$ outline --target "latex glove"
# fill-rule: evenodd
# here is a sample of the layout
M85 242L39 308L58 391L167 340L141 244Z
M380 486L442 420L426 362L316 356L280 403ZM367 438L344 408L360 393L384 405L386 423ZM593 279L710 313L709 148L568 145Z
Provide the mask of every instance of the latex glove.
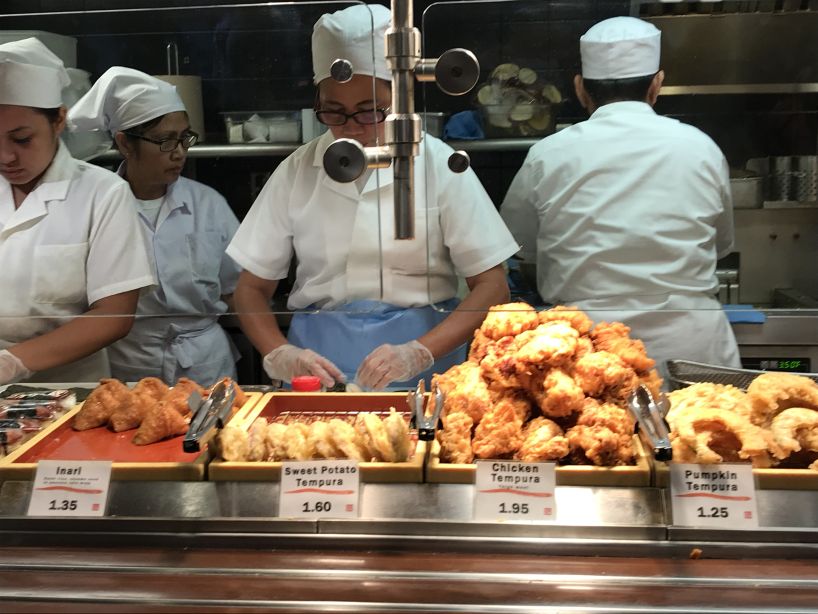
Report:
M434 358L431 352L420 342L415 340L399 345L384 344L372 351L364 360L357 371L355 381L367 389L382 390L391 382L407 380L430 368L434 363Z
M285 344L276 348L266 355L263 360L263 367L268 376L273 379L290 382L293 377L307 375L317 376L325 386L332 387L336 382L345 382L345 375L330 361L314 351L297 347L289 344Z
M18 357L6 350L0 351L0 384L7 384L16 382L29 377L33 374Z

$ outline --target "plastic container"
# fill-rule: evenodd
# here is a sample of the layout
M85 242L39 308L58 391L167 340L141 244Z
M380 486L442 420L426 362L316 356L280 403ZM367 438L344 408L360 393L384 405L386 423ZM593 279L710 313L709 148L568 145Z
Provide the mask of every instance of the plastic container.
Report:
M320 378L316 376L298 376L293 378L291 384L293 392L322 392L322 387Z
M301 111L272 111L270 112L229 112L221 113L225 124L227 143L301 143Z

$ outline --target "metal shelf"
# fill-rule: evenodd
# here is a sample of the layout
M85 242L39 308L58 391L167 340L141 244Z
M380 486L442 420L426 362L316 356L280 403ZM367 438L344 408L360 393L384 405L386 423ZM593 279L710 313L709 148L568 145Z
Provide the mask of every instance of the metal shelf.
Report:
M237 144L197 145L188 151L188 158L249 157L285 157L300 147L302 143L293 143L271 144ZM526 151L541 139L535 138L508 139L456 140L447 142L454 150L463 150L470 152ZM92 161L115 161L121 159L121 155L115 148L92 158Z
M678 85L662 86L660 96L689 95L697 94L704 95L760 94L805 94L818 92L818 83L774 83L770 84L729 84L707 85Z

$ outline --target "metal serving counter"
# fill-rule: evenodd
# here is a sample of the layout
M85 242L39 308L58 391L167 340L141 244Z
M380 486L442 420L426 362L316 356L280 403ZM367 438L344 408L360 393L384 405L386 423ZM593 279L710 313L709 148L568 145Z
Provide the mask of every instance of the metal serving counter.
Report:
M713 531L670 527L662 489L557 487L558 519L554 522L471 522L474 486L437 484L362 484L361 520L296 520L276 518L278 483L231 483L113 482L108 517L100 519L53 519L23 517L31 483L6 481L0 490L0 537L4 546L0 562L0 609L7 611L106 611L175 612L235 611L340 612L705 612L818 612L818 492L758 491L760 531Z

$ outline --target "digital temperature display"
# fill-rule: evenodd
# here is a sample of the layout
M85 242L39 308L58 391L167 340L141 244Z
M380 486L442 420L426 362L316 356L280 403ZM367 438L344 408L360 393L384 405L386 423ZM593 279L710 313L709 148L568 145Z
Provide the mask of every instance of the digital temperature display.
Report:
M751 358L742 358L742 366L745 368L766 371L805 373L811 372L811 362L809 358L760 358L755 357Z

